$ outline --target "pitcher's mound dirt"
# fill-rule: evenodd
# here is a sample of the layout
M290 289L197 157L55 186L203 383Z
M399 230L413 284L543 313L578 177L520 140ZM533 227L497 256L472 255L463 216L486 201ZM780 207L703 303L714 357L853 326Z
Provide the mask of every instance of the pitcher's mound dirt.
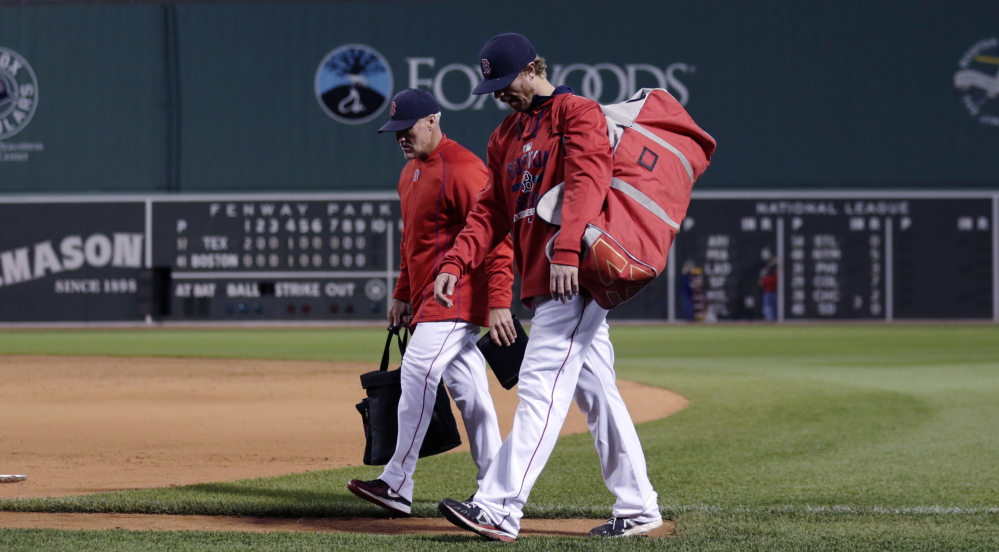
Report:
M364 396L357 376L374 368L371 364L237 360L14 356L0 359L0 473L27 474L28 481L0 485L0 497L44 497L255 478L358 465L364 449L359 416L353 406ZM369 532L445 532L458 531L444 520L417 518L402 520L366 519L314 519L300 520L174 516L71 514L28 514L0 512L0 527L117 528L145 529L358 531ZM668 391L619 380L619 388L636 423L665 417L686 407L687 399ZM531 532L584 534L601 520L550 520L550 529L533 529L546 520L525 520L525 535ZM489 376L503 435L509 431L517 401L516 390L505 391ZM573 408L561 434L587 432L584 416ZM33 516L41 525L18 525ZM466 435L456 451L468 451Z
M285 531L290 532L342 532L389 535L410 534L446 534L475 535L460 529L441 518L401 518L397 519L357 517L347 518L307 518L297 519L219 516L187 516L132 514L55 514L0 512L0 527L15 528L44 528L68 530L104 530L119 529L141 531L212 531L257 532ZM530 519L524 518L520 536L565 536L584 537L590 530L606 520L586 519ZM675 523L665 520L663 526L647 534L646 537L665 537L675 533Z

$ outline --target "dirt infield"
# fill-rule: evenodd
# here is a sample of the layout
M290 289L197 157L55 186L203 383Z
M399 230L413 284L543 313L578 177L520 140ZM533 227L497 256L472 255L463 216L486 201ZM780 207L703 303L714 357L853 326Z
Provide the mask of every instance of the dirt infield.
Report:
M0 358L0 473L28 474L28 481L0 485L0 497L32 497L57 496L263 477L358 465L364 448L359 416L353 406L362 396L357 376L374 368L368 364L272 361L21 356ZM112 528L254 530L352 531L357 520L272 520L187 516L24 514L0 512L0 527ZM622 381L618 384L636 423L665 417L686 407L686 399L669 391ZM490 377L503 435L509 431L517 401L515 391L505 391ZM444 520L416 519L390 522L385 532L452 532ZM579 533L569 520L556 520L547 531L542 520L532 520L524 531ZM584 418L573 408L562 434L587 431ZM368 532L378 532L370 519L360 524ZM595 520L577 520L584 533Z

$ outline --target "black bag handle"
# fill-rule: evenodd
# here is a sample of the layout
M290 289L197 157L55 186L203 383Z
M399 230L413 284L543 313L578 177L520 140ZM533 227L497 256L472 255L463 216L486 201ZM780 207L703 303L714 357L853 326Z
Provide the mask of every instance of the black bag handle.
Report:
M387 371L389 362L390 352L390 348L393 336L396 337L401 357L404 356L408 342L409 334L409 328L405 326L389 326L387 338L384 348L383 354L380 366L380 371ZM402 335L399 334L401 329Z

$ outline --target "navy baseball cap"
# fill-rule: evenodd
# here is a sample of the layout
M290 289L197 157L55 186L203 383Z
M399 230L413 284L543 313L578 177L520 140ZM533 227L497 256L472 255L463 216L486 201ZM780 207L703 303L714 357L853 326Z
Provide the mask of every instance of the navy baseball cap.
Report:
M496 92L510 85L521 71L537 57L535 50L526 37L516 33L506 33L498 35L487 41L480 51L480 68L484 79L472 90L473 94L483 94Z
M409 88L398 93L393 97L390 106L390 120L380 128L377 132L398 131L410 128L419 120L430 115L440 112L440 108L434 96L425 90Z

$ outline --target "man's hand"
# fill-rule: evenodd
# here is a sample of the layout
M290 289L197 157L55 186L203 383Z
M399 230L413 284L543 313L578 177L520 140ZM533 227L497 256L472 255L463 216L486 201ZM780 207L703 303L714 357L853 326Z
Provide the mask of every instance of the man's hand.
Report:
M412 317L412 307L410 303L393 298L390 305L387 315L387 319L392 327L397 327L401 325L409 325Z
M504 308L492 308L489 314L490 332L490 336L493 343L500 346L507 346L515 342L517 336L510 309Z
M552 264L550 268L550 285L552 298L565 303L573 297L579 294L578 273L578 267L558 264Z
M452 274L442 272L437 277L434 284L434 299L441 305L450 309L453 305L453 301L449 297L453 295L455 286L457 282L457 277Z

